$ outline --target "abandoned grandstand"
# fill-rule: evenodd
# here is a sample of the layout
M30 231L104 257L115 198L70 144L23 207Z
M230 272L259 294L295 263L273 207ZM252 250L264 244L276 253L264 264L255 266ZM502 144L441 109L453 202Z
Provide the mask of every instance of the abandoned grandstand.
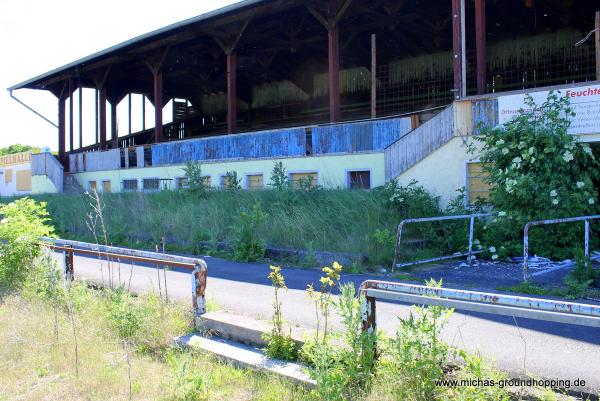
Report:
M31 176L8 181L9 160L0 167L13 194L59 192L75 188L110 192L174 189L186 186L183 168L187 161L199 161L211 187L222 187L226 172L235 171L246 189L267 188L274 161L282 161L292 181L308 177L322 187L373 188L396 178L404 184L414 179L447 201L459 187L467 188L470 198L486 194L480 166L466 150L467 137L477 134L479 123L495 125L503 122L522 106L525 92L542 98L549 90L560 89L571 94L578 119L571 127L572 133L589 142L600 141L600 39L598 3L590 1L531 0L248 0L156 30L8 88L10 92L25 88L51 91L58 100L58 157L45 152L14 160L30 164ZM85 145L82 123L84 96L94 99L95 141Z

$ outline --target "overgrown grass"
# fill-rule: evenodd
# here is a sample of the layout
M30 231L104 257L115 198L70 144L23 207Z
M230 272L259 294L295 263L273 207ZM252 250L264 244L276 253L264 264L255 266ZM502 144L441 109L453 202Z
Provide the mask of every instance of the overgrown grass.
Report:
M172 251L193 252L207 252L211 246L199 247L201 242L215 244L222 242L234 244L240 233L240 217L245 212L251 212L257 204L267 217L255 232L268 247L298 249L362 254L368 257L372 265L389 267L393 254L396 226L404 218L444 213L437 205L437 198L420 191L417 199L428 198L426 209L417 201L406 204L416 196L409 192L401 205L390 201L390 190L376 189L371 191L319 190L306 192L289 190L239 191L210 191L202 193L167 191L155 193L126 193L101 195L107 228L112 243L133 247L156 243L164 236L168 239L167 245ZM94 240L86 224L86 216L89 212L89 199L82 195L53 195L35 197L46 202L58 235L71 239ZM448 252L449 247L461 247L466 237L450 245L449 231L413 225L406 228L404 235L405 239L429 237L431 249L425 250L428 255ZM413 249L403 245L402 260L410 259L416 252L423 253L423 249ZM431 241L441 235L448 238Z
M0 298L0 368L3 373L0 388L0 400L44 400L53 399L76 400L129 400L128 363L125 352L106 312L107 298L100 292L77 286L74 291L78 354L78 379L75 370L75 351L71 325L67 312L59 309L56 316L51 305L36 297L13 295ZM277 377L238 369L219 362L207 355L174 349L171 345L172 336L185 333L189 327L188 311L183 305L162 302L153 297L131 298L133 310L143 310L145 314L136 342L145 345L129 355L132 381L132 400L299 400L305 398L305 390Z

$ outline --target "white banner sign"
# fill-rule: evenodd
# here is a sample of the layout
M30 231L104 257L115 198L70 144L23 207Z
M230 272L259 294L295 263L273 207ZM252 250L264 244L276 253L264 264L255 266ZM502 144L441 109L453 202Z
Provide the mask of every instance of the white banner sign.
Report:
M568 96L571 100L571 105L576 116L571 118L571 125L567 132L570 134L591 134L600 133L600 85L591 85L562 89L556 92L561 96ZM519 109L527 110L528 108L525 104L525 94L518 95L502 96L498 98L499 124L504 124L509 121L519 113ZM549 91L546 91L529 93L537 105L541 105L547 98Z

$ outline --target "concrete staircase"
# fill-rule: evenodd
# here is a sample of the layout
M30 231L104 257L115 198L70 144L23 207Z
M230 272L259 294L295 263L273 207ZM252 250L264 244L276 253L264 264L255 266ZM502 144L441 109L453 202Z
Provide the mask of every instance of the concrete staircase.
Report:
M64 173L63 193L68 194L81 194L85 192L85 189L79 184L75 178L75 177L68 173Z

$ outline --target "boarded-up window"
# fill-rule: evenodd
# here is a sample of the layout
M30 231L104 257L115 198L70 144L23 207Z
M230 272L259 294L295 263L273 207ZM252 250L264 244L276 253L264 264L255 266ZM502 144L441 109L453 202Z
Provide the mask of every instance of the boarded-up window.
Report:
M257 174L253 175L247 175L247 186L248 190L257 190L262 189L264 188L263 179L263 175L261 174Z
M467 180L466 184L468 200L469 204L473 204L479 199L485 200L489 199L491 186L486 180L488 176L483 170L483 163L475 162L468 162L467 167L466 176Z
M146 191L158 191L160 188L160 180L157 178L149 178L147 179L143 179L143 190Z
M29 170L19 170L17 171L16 172L16 190L19 191L31 191L31 171Z
M292 184L295 189L306 189L317 186L317 172L306 172L304 173L290 173L290 180Z
M136 179L127 179L122 181L123 189L124 192L134 192L138 190L138 180Z
M175 183L176 189L183 189L187 187L188 185L188 178L186 177L178 177L175 179Z
M111 192L111 181L109 180L105 180L103 181L102 182L102 186L103 192Z
M13 170L11 169L6 169L4 172L5 184L8 184L12 182L13 180Z
M234 182L234 177L235 176L231 176L223 175L220 179L220 188L223 189L228 189L237 188L239 183L242 181L240 180L238 180L237 175L235 179L239 182ZM232 180L230 184L229 180Z
M88 184L88 190L92 192L98 191L97 190L97 182L95 181L89 181Z
M349 171L348 174L348 183L349 189L371 189L370 176L370 171Z

